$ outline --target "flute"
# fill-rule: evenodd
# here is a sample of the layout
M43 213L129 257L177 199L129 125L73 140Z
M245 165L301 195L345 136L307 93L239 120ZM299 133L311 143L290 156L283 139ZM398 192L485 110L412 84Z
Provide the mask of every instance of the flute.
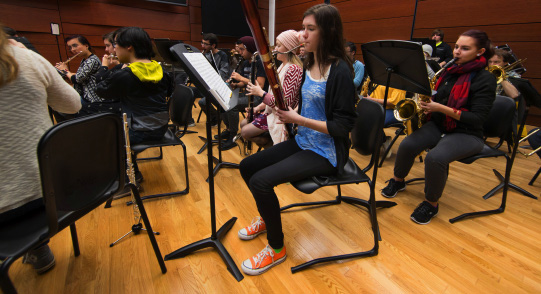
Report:
M82 51L79 52L66 60L67 61L62 62L65 64L69 63L69 62L82 53Z

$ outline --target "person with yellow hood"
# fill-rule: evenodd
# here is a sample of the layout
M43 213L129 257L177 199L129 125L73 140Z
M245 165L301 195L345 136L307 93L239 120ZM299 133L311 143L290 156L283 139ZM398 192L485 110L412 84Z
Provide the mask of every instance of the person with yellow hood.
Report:
M167 130L169 119L168 107L166 98L171 95L173 88L172 79L166 74L158 63L150 60L154 55L150 36L140 27L123 27L115 32L113 46L120 63L130 64L122 69L117 71L99 83L96 92L99 96L105 99L120 99L122 112L127 114L128 118L130 144L136 144L144 141L159 140L163 137ZM142 181L142 176L134 159L133 162L137 181Z

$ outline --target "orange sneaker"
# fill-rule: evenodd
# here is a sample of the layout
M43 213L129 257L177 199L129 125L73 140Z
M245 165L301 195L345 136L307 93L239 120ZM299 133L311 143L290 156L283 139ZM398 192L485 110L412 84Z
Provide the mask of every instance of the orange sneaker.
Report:
M249 240L253 239L260 234L266 232L266 227L265 223L261 217L257 216L252 220L251 225L248 226L238 231L238 235L240 239L245 240Z
M244 273L248 275L259 275L265 272L274 266L279 264L286 260L286 250L285 245L282 249L280 253L276 253L268 244L263 250L254 256L244 261L241 266Z

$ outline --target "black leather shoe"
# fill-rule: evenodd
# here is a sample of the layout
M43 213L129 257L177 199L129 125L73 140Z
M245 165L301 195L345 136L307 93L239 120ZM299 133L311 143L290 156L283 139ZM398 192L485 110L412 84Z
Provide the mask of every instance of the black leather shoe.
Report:
M231 135L229 130L225 130L223 131L222 131L220 135L221 135L221 140L229 140L230 135ZM219 137L218 135L215 135L214 138L215 139L217 140Z
M225 151L233 148L238 145L236 144L238 143L233 142L233 140L228 140L220 144L220 150Z

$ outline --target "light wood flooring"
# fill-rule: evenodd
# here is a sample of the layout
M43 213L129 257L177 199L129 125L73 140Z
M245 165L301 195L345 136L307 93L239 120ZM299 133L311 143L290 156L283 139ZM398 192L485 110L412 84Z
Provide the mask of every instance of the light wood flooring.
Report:
M51 239L50 245L56 257L56 268L41 276L36 275L30 266L16 261L9 273L19 293L541 293L541 203L510 190L505 213L450 224L447 220L464 212L498 208L502 193L486 201L480 197L498 183L491 168L504 172L505 159L482 159L470 165L453 162L445 191L440 203L440 213L429 225L417 225L410 220L410 214L423 198L424 183L411 185L394 199L399 205L391 208L377 210L382 239L378 256L324 264L295 274L290 271L291 267L317 257L367 250L372 246L372 233L366 211L347 204L289 212L282 215L288 257L286 261L261 276L247 276L240 282L235 281L214 249L205 249L181 259L166 261L167 274L161 273L148 238L145 234L130 237L110 249L109 244L131 229L132 221L131 207L125 207L124 201L115 201L112 208L95 210L77 223L81 252L79 258L74 256L68 229ZM197 135L204 135L204 116L194 129L200 134L188 134L182 140L187 144L190 182L190 191L187 195L147 201L145 205L154 229L160 232L157 240L163 255L190 243L210 236L209 191L205 180L207 176L206 153L196 154L202 144ZM236 232L248 224L257 213L255 204L237 169L221 169L215 179L217 227L234 216L239 218L222 242L239 267L242 261L261 250L266 244L266 236L262 235L251 241L240 241ZM145 178L143 195L182 189L185 185L183 162L180 147L167 147L164 160L139 163ZM538 156L527 158L518 154L512 174L512 182L539 196L541 192L541 178L532 186L526 185L540 165ZM285 183L276 189L282 205L298 202L333 199L337 193L335 188L324 188L311 195L304 195ZM378 193L392 174L395 154L379 170L377 184L377 199L385 199ZM343 186L344 195L368 198L368 184ZM237 148L222 153L224 160L237 163L242 159ZM423 163L416 162L410 177L423 177ZM353 151L351 155L360 166L365 166L369 160ZM387 129L387 135L394 135L394 129ZM150 150L145 155L157 154L157 150ZM198 108L193 110L194 119L199 112Z

